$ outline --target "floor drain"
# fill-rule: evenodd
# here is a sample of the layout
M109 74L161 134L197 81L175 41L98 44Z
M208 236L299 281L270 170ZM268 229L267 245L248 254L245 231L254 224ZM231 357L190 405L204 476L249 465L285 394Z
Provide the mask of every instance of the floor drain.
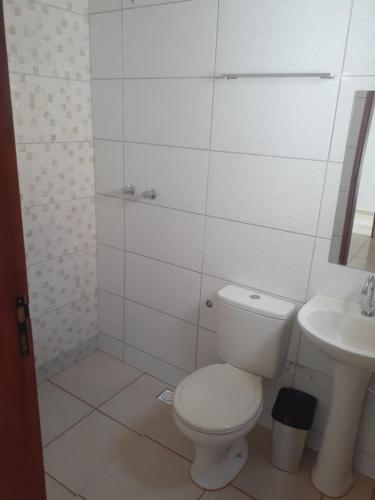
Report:
M240 454L237 454L237 458L242 458L242 454L238 453Z
M173 399L174 391L173 391L169 389L165 389L159 396L157 396L160 401L167 404L172 405Z

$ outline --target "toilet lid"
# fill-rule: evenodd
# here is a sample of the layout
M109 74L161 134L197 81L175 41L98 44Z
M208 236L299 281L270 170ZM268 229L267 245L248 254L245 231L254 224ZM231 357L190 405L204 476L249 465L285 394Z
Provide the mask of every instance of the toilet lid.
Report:
M248 423L258 414L262 406L262 389L261 378L227 364L214 364L196 371L181 382L175 391L173 403L176 414L190 427L199 431L209 433L221 433L234 432Z

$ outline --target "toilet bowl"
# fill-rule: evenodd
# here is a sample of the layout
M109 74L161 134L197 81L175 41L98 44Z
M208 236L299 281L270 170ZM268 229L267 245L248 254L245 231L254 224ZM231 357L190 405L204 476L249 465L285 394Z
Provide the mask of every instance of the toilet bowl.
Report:
M194 443L195 455L191 468L191 479L199 486L208 490L218 490L230 483L239 473L247 461L249 451L246 436L255 425L262 411L263 401L262 378L274 378L280 369L287 344L287 335L290 325L290 319L295 308L294 304L239 287L228 286L218 292L214 304L217 320L219 357L226 363L209 365L187 376L177 387L174 395L172 411L177 426L184 435Z
M182 433L194 443L195 451L195 459L191 468L191 477L196 484L208 490L215 490L226 486L240 471L247 461L248 455L248 446L245 436L250 431L257 421L263 407L261 379L228 364L215 364L199 370L188 377L178 386L174 396L173 413L176 424Z

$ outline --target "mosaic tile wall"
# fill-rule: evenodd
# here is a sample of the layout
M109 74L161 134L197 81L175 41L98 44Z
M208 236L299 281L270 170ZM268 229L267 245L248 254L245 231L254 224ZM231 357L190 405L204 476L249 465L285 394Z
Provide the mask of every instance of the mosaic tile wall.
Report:
M7 43L21 196L31 311L37 367L40 377L53 372L96 348L97 324L97 293L95 210L90 80L89 30L88 23L87 0L49 0L42 2L31 0L4 0Z

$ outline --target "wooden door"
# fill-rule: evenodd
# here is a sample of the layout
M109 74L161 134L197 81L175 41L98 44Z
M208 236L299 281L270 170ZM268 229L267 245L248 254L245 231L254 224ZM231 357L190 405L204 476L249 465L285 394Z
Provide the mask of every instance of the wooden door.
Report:
M23 307L17 312L17 298L28 297L26 270L16 158L5 37L3 8L0 0L0 500L46 500L45 492L41 440L30 321L22 322Z

